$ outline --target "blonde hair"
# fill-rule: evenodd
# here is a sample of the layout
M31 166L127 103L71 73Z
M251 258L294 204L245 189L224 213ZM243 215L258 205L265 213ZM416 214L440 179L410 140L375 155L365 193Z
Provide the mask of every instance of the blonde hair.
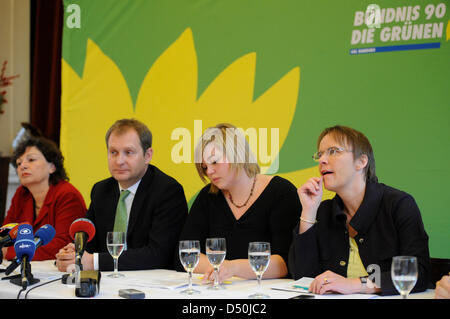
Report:
M207 129L205 131L197 143L194 155L196 168L200 178L203 182L207 183L207 176L202 164L203 164L203 153L207 145L211 143L225 156L232 170L237 176L243 169L248 177L254 177L260 172L260 168L254 155L250 149L249 144L240 130L234 126L228 123L222 123ZM218 193L218 188L211 182L210 193Z

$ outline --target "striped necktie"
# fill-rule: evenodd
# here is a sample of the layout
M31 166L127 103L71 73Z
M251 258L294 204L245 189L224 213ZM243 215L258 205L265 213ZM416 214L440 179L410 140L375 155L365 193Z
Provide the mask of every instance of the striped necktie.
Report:
M125 200L126 198L130 193L130 191L126 190L122 190L120 196L117 206L116 213L114 227L114 231L119 232L124 232L126 235L127 229L127 212Z

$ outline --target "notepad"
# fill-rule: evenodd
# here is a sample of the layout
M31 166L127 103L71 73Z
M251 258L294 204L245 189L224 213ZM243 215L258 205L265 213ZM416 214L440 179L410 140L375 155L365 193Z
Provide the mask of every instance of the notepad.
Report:
M278 284L272 285L271 289L278 290L297 292L303 293L307 293L310 285L314 279L314 278L307 277L303 277L295 281L285 282Z

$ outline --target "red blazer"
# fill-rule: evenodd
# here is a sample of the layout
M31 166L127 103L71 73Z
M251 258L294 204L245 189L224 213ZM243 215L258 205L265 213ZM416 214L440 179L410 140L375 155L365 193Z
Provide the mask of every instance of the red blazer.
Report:
M56 232L55 236L50 243L37 249L33 258L34 261L41 260L55 259L56 253L63 247L72 241L69 232L69 227L74 220L80 218L85 217L87 209L83 198L79 191L71 184L65 181L61 181L55 185L51 185L45 199L44 203L36 220L34 220L34 201L32 196L28 189L22 186L17 189L12 199L11 205L5 218L3 224L27 222L31 224L35 233L42 225L49 224L55 228ZM10 260L14 258L16 254L13 246L10 246L4 259Z

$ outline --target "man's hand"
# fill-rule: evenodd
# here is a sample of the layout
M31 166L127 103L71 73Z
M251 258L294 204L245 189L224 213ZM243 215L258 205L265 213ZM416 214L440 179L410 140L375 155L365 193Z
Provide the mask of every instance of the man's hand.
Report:
M56 265L59 271L63 272L67 272L67 267L70 265L75 264L75 247L73 243L71 243L60 249L58 253L55 255L56 259Z
M59 271L63 272L67 272L67 266L75 264L75 247L73 243L71 243L60 249L56 256L56 265ZM84 270L94 270L93 255L85 251L83 254L81 262Z

